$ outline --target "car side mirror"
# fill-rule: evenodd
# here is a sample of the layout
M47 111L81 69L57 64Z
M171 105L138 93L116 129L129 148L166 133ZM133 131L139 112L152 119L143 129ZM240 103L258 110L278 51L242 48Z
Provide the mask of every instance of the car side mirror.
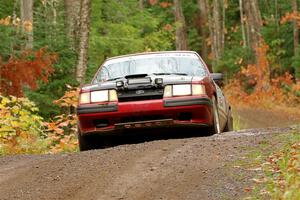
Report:
M223 87L223 74L221 73L211 73L212 78L215 82L215 83L221 87L222 85Z

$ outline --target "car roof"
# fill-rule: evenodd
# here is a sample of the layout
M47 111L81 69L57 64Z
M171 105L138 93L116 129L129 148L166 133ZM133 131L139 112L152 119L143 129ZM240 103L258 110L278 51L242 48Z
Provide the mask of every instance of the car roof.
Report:
M162 54L166 53L164 54L171 53L185 53L196 54L198 57L199 55L197 52L193 51L157 51L155 52L146 52L131 54L124 55L112 57L106 59L105 61L109 61L111 60L123 58L135 56L149 55L156 54Z

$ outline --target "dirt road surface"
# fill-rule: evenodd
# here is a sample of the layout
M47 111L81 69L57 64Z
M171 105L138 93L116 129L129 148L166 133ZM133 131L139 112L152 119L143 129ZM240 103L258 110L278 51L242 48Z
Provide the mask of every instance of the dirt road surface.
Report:
M187 133L181 132L153 135L146 137L137 136L130 138L134 144L127 144L104 149L78 153L54 155L27 155L0 157L0 200L7 200L15 199L64 200L75 199L92 200L114 200L165 199L178 200L185 199L189 200L210 199L241 199L247 195L245 191L252 183L250 179L254 176L256 172L234 167L236 161L245 157L246 149L252 149L267 141L273 147L278 143L271 138L290 132L292 128L266 128L264 129L253 129L236 132L224 133L219 135L198 137L194 134L184 137Z

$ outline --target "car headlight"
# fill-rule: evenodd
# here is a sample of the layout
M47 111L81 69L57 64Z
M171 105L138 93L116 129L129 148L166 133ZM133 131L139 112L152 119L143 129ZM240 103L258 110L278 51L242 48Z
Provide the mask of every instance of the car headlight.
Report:
M174 96L187 96L191 95L192 91L191 89L191 85L189 84L185 84L183 85L173 85L173 89L172 94Z
M95 91L82 93L80 94L79 103L82 104L92 103L105 102L109 102L118 101L117 93L116 90L103 90L99 91Z
M105 102L109 101L109 92L108 90L105 90L101 91L95 91L91 92L91 101L92 103L97 102Z
M81 93L79 99L79 103L81 104L85 104L90 103L90 92L84 92L86 93Z
M192 87L192 95L202 95L206 94L206 90L204 85L198 84L193 84Z
M116 90L109 90L109 101L118 101L118 98Z
M167 97L172 97L172 86L171 85L167 85L168 86L165 86L164 91L164 95L165 99Z
M207 94L206 93L205 86L200 84L182 84L180 85L169 85L165 86L164 91L164 96L165 98L169 97L182 96L201 95Z

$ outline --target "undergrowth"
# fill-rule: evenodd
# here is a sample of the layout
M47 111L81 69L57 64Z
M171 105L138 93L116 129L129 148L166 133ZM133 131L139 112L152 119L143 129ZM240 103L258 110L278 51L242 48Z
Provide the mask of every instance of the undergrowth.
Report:
M38 110L34 103L25 98L17 98L13 96L5 97L0 95L0 154L7 154L30 153L43 153L47 151L47 138L44 132L43 119L37 114Z
M241 168L251 172L256 172L254 176L251 180L254 184L253 186L245 188L245 192L249 193L245 199L249 200L256 199L293 200L300 199L300 127L289 133L280 134L273 136L271 141L267 139L260 142L258 146L246 149L248 153L240 160L235 161L232 167L237 168Z
M77 138L76 134L77 120L74 110L76 106L78 94L78 88L70 88L70 90L60 99L54 102L56 104L60 106L63 114L54 117L51 121L47 122L41 117L38 114L38 109L35 104L26 98L19 98L12 96L5 97L0 95L0 155L13 154L51 153L68 152L73 152L77 150Z
M238 114L234 113L233 114L233 129L234 131L238 131L242 129L243 128L243 124Z
M291 200L300 199L300 132L292 134L288 141L287 145L281 150L273 153L261 164L264 173L263 182L264 180L263 189L261 190L261 194L271 198L272 199L278 199Z

